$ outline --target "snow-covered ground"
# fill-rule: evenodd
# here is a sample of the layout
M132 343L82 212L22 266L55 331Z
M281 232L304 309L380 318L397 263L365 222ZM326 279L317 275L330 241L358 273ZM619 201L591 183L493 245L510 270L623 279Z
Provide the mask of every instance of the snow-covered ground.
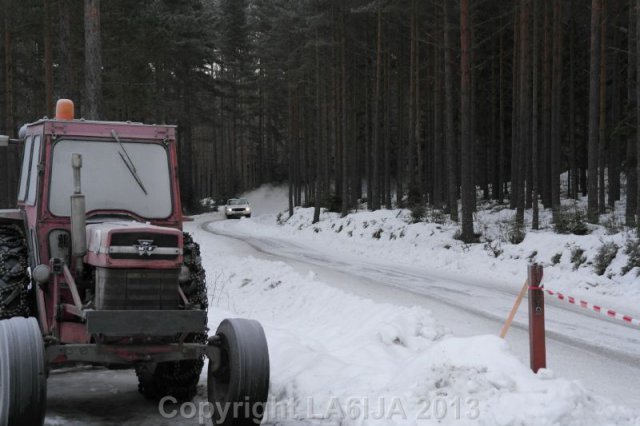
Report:
M210 248L204 256L214 288L218 289L214 296L217 305L238 315L259 319L265 326L272 351L272 396L278 406L295 407L296 420L304 420L314 416L328 417L337 421L349 419L349 403L353 408L354 421L342 424L513 424L635 424L640 421L639 412L622 408L585 390L578 382L556 377L550 370L535 375L515 357L505 342L495 336L455 337L425 309L375 302L343 292L317 279L312 272L303 275L284 262L250 256L243 258L234 255L240 243L228 240L220 247L211 247L217 237L196 232L197 238ZM385 402L389 411L395 400L405 415L388 411L389 418L375 420L370 417L378 412ZM370 415L367 421L362 414L362 400L370 401ZM250 222L242 220L223 225L241 227ZM213 310L212 324L226 314ZM343 418L336 414L337 406L346 409ZM275 409L276 420L287 420L281 414ZM307 409L308 400L313 401L312 410ZM214 230L224 224L212 223Z
M264 325L270 347L271 391L266 424L388 425L471 424L498 425L536 425L629 424L640 425L640 399L636 398L640 373L633 361L640 346L638 331L548 305L550 329L549 356L551 369L534 375L525 364L526 333L517 327L511 330L506 342L496 337L499 324L523 281L530 252L537 251L536 259L546 263L557 252L572 251L566 244L598 245L606 233L577 238L531 232L520 246L502 245L503 254L495 258L480 245L467 247L452 238L454 227L429 223L407 224L406 211L359 213L343 219L327 213L318 225L310 225L310 210L301 209L283 225L276 224L277 212L286 206L286 193L271 189L246 195L253 203L254 220L222 221L219 214L202 215L186 227L200 243L208 276L210 303L209 322L213 332L222 318L239 316L257 319ZM48 425L198 425L198 418L162 418L155 405L137 396L135 375L131 372L96 370L54 373L49 383ZM616 274L598 279L584 266L575 271L562 261L546 270L546 286L635 311L636 292L631 281L616 289ZM618 348L611 352L593 349L601 342L563 341L565 336L586 327L594 338ZM493 317L484 309L505 304ZM196 403L205 396L204 375ZM588 387L573 377L588 377ZM602 393L593 384L603 380Z

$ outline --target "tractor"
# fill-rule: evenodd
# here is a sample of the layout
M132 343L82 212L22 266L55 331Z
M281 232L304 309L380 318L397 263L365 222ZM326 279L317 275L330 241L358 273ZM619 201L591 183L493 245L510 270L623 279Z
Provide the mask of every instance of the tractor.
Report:
M261 423L269 387L269 355L264 331L258 322L245 319L225 319L209 337L207 324L208 296L199 246L182 226L189 218L183 215L179 188L176 126L75 119L71 100L58 100L55 115L21 127L18 140L0 135L0 145L21 144L23 154L16 209L0 210L0 426L27 426L44 424L46 405L46 383L50 370L66 366L87 365L136 370L141 395L158 400L168 397L187 402L194 397L205 361L208 357L207 394L215 424L252 425Z

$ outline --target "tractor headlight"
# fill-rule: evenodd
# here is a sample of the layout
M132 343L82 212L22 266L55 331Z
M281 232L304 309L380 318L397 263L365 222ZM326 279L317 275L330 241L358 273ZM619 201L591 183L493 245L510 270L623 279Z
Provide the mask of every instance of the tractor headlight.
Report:
M51 274L51 270L49 266L44 264L40 264L33 269L32 274L33 279L40 285L46 284L49 280Z

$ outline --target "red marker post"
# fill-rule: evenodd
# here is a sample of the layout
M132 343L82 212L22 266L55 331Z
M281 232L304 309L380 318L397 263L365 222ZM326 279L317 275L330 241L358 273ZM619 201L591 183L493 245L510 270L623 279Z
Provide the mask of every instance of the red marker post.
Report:
M544 315L544 292L541 285L543 274L543 266L534 263L528 266L528 278L529 286L528 291L529 313L529 329L530 351L530 365L534 373L537 373L540 368L546 368L545 322Z

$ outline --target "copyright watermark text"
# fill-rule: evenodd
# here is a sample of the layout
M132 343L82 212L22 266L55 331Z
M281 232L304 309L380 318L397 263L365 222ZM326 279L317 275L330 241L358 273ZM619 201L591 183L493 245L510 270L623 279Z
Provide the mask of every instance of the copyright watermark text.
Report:
M471 397L465 398L450 396L437 397L410 403L401 397L351 397L345 398L331 397L320 402L315 398L278 400L271 398L265 403L253 403L246 401L223 403L212 403L204 401L178 404L175 398L168 396L161 399L158 407L160 415L166 419L198 419L199 424L221 424L231 418L263 418L274 421L279 420L326 419L343 421L384 420L394 421L405 420L477 420L480 416L480 400Z

